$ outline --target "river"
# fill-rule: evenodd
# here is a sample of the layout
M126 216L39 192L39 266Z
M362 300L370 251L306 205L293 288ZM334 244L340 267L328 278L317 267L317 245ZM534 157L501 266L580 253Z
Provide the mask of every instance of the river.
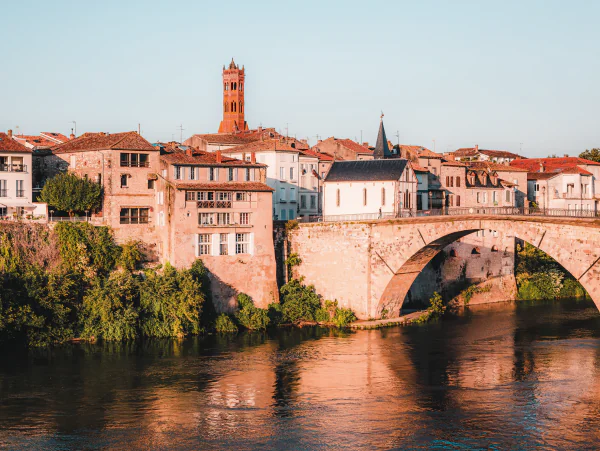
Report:
M345 332L316 328L278 330L263 334L242 334L233 337L211 336L178 341L152 341L114 345L71 345L45 352L3 354L0 364L0 449L11 449L255 449L598 449L600 438L600 314L589 301L534 302L509 303L475 307L435 323L369 331Z

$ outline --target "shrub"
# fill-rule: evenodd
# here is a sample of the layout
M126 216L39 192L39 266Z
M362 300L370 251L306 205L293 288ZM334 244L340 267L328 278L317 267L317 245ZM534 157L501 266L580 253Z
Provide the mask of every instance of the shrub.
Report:
M292 279L281 288L283 320L286 322L297 323L301 321L314 321L316 311L321 307L319 298L315 291L313 286L304 286L299 279Z
M269 319L270 324L275 326L280 325L283 321L282 305L279 303L272 303L268 305L267 312Z
M269 323L268 310L255 307L251 297L243 293L241 293L237 296L238 306L238 310L235 315L237 322L243 327L250 330L265 330Z
M140 248L140 241L131 241L123 245L122 244L116 263L119 267L129 271L134 271L142 260L143 258Z
M118 271L110 274L108 278L104 280L98 278L94 280L92 287L84 298L82 316L83 330L81 336L89 339L94 338L109 341L118 341L137 338L137 330L138 316L137 307L139 300L139 283L136 277L130 273Z
M215 324L215 330L220 333L235 333L239 330L232 320L228 314L222 313L217 318Z
M322 307L321 307L316 310L315 315L315 321L319 322L320 323L328 323L331 321L331 317L329 312L326 308Z
M337 308L335 315L333 319L333 323L338 327L346 327L351 323L357 320L356 316L352 310L348 308Z
M521 275L517 276L518 286L518 295L521 300L533 300L554 299L558 296L562 286L562 281L564 274L552 270L548 272L539 272L529 275Z
M186 335L198 334L200 330L200 318L204 299L200 283L195 279L193 270L177 270L167 263L161 274L154 270L146 271L146 279L141 283L140 296L141 327L143 335L150 337L182 337Z
M564 281L564 282L559 294L559 297L564 298L583 298L587 296L587 293L583 286L575 279L568 279Z

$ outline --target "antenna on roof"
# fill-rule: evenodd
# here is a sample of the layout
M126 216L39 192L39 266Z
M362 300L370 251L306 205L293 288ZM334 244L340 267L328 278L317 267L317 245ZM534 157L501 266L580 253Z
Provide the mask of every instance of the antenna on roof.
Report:
M399 136L399 131L398 129L395 136L397 137L398 141L398 147L399 145L399 140L400 134Z
M71 121L74 125L74 132L75 136L77 136L76 121Z
M181 123L179 127L180 135L180 144L182 144L182 134L185 129L183 127Z
M141 126L139 122L138 125L138 135L141 135Z

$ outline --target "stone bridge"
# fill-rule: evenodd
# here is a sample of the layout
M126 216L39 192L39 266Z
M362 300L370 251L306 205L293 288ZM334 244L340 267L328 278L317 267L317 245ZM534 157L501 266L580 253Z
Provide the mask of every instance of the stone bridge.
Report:
M537 247L555 259L582 284L600 310L600 219L511 216L468 215L347 222L302 224L290 233L291 251L299 254L302 264L295 269L296 275L305 277L305 283L314 285L318 293L326 299L336 299L341 306L352 308L360 319L379 317L384 308L392 315L397 316L412 284L418 275L432 258L449 244L479 230L495 230L525 241Z

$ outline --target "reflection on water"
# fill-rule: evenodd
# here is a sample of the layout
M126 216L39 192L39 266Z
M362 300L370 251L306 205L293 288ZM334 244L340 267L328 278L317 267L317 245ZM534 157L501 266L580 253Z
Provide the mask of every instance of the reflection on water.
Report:
M317 448L452 449L596 449L600 438L600 315L591 302L518 303L478 307L435 324L369 331L343 332L322 329L282 330L266 334L244 334L233 337L212 336L179 341L152 341L119 345L79 345L25 355L3 355L0 368L0 447L11 449L165 449L254 449L258 448L313 449Z

